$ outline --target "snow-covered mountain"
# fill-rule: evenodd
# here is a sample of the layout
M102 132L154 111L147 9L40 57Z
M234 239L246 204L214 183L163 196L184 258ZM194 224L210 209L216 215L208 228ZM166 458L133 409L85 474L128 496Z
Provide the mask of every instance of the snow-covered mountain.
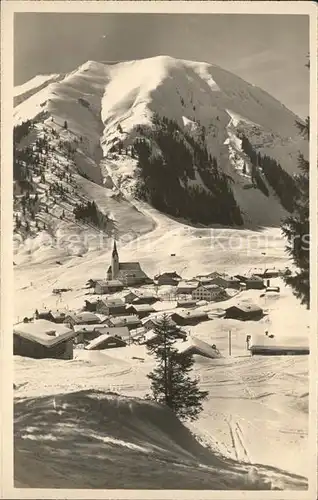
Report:
M228 185L241 214L242 222L247 226L277 226L286 213L277 194L258 165L257 169L265 186L266 194L252 183L252 162L242 147L242 135L248 140L256 152L276 160L288 174L293 175L297 170L297 156L300 150L307 156L307 145L295 124L297 117L278 101L262 90L217 66L205 63L180 60L165 56L113 64L101 62L88 61L70 74L39 76L15 90L16 105L14 111L16 125L26 120L37 118L38 128L42 125L58 132L63 140L67 122L67 141L72 143L75 150L74 162L77 172L98 184L122 191L126 197L134 195L138 177L137 156L132 148L137 140L147 140L152 154L166 161L165 154L153 133L155 116L174 121L179 141L186 143L186 149L193 151L190 138L201 145L209 157L216 160L219 173L228 176ZM202 176L202 168L195 164L194 158L192 176L185 172L176 175L183 192L215 195ZM166 212L186 219L182 207L177 207L175 212ZM197 222L205 222L199 216Z

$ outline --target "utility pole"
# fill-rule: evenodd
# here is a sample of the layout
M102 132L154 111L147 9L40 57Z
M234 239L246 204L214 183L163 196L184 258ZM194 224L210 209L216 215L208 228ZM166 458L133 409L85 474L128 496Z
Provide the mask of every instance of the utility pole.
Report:
M229 356L231 356L231 330L229 330L229 339L228 337L229 343Z
M267 268L266 267L267 260L266 253L267 252L262 252L262 255L266 256L265 257L264 261L265 259L264 266L264 275L265 273Z

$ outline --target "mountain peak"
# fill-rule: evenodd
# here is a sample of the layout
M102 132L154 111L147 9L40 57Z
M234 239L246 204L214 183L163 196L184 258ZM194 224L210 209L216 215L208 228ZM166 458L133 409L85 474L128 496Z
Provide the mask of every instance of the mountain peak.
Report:
M114 184L133 188L136 174L136 161L122 154L134 146L134 140L147 137L151 148L158 157L162 152L160 144L153 140L151 133L156 115L172 122L174 131L186 140L186 134L191 134L194 140L203 143L208 155L215 158L221 171L233 180L233 193L243 213L247 214L244 220L261 225L277 225L284 212L275 196L266 196L254 187L250 174L253 165L247 167L248 159L242 148L242 134L246 137L257 153L266 154L279 162L284 170L292 174L297 168L296 156L305 145L295 126L296 116L270 95L220 67L208 63L177 59L167 55L159 55L154 57L136 60L107 62L89 60L67 75L51 75L46 79L36 80L34 89L29 88L29 95L24 93L14 111L16 123L32 118L41 117L63 130L64 124L68 123L68 135L84 139L81 145L76 143L78 171L100 184L102 177L111 178ZM190 180L179 179L185 189L198 189L206 193L208 189L194 164Z

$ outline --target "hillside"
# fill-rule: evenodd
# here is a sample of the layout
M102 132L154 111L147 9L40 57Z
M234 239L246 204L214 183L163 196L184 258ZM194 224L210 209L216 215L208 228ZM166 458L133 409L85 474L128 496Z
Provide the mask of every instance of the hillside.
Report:
M110 393L89 390L33 399L16 400L15 407L15 478L17 487L56 488L99 488L104 489L121 488L152 489L244 489L249 490L268 489L305 489L306 481L299 476L282 472L272 467L246 465L217 455L214 451L200 445L186 427L181 424L169 409L137 398L129 398Z
M112 64L89 61L67 75L52 75L37 77L16 90L15 124L36 118L39 128L54 129L63 141L67 141L74 150L73 158L75 171L97 184L119 189L128 198L140 197L157 208L165 213L194 224L242 225L246 227L277 226L287 213L275 191L267 182L263 170L257 167L257 173L269 194L264 194L253 176L254 165L242 147L242 136L246 137L258 153L266 154L277 161L291 177L297 169L297 154L300 149L306 154L306 144L295 125L296 116L265 92L217 66L160 56L149 59ZM146 170L136 144L147 143L150 168L140 184L140 174ZM160 180L159 201L151 193L152 185L156 186ZM168 185L176 195L173 202L169 201ZM180 154L173 157L169 154L178 147ZM190 206L198 206L198 213L191 213ZM63 127L67 121L67 134ZM162 120L166 123L166 132Z

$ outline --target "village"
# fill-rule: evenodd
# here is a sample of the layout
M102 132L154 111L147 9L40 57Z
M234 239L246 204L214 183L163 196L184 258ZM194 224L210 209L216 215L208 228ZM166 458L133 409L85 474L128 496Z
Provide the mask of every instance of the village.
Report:
M208 274L197 276L190 280L185 280L176 272L164 272L151 279L144 272L139 262L120 262L116 242L114 242L110 263L104 279L89 279L86 284L89 296L80 310L71 310L65 307L55 309L35 309L33 316L15 324L13 334L15 355L36 358L48 358L73 359L75 351L79 349L90 351L95 350L115 349L136 345L151 346L157 337L156 327L164 315L167 316L175 334L175 344L180 353L186 352L213 359L223 356L211 337L211 344L196 338L192 333L193 327L216 317L241 321L259 321L267 314L266 310L244 297L245 291L254 290L262 295L269 294L280 294L280 286L271 286L271 280L279 277L280 271L276 269L265 269L254 274L238 275L232 276L214 271ZM254 343L247 328L245 339L247 354L256 355L309 354L308 348L301 346L286 347L266 344L258 345ZM263 334L270 339L275 336L266 330ZM53 293L61 295L64 291L56 288ZM229 338L229 354L231 354L230 336Z

